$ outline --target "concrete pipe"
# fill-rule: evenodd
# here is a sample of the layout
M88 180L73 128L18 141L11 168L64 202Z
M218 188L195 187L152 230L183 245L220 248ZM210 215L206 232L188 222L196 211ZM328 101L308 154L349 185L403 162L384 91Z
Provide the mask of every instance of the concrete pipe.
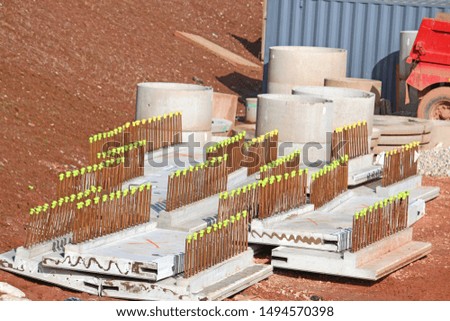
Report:
M167 83L149 82L147 83L139 83L137 87L136 112L136 119L142 119L164 114L169 112L182 111L182 118L183 132L211 132L213 92L213 88L198 85L177 83Z
M414 30L410 31L400 31L400 40L399 63L399 76L401 80L406 80L410 73L411 65L406 62L407 57L408 58L416 38L418 31Z
M286 46L276 46L270 48L269 62L267 80L267 93L290 94L293 87L298 86L323 86L325 78L346 77L347 55L347 51L343 49L316 47Z
M280 154L284 155L295 149L300 148L303 150L302 157L302 162L308 166L317 161L324 162L328 162L330 158L330 141L327 141L327 133L332 132L333 103L325 99L314 97L278 94L263 94L258 96L256 135L261 135L274 129L279 129Z
M359 78L353 78L346 77L342 78L326 78L324 83L326 87L335 87L355 89L371 92L375 94L375 103L379 105L380 101L382 92L382 81L378 80Z
M328 87L311 86L307 87L296 87L291 91L295 95L304 95L317 97L334 101L334 108L332 128L342 127L359 121L367 120L369 136L371 136L373 123L373 116L375 100L375 96L373 93L359 90L333 87Z

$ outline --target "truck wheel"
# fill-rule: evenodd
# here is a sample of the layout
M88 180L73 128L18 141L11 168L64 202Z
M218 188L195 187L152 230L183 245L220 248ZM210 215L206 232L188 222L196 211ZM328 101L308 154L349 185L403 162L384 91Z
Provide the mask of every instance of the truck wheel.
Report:
M431 90L423 96L418 107L417 115L419 118L430 119L450 120L450 87L444 87L439 87Z

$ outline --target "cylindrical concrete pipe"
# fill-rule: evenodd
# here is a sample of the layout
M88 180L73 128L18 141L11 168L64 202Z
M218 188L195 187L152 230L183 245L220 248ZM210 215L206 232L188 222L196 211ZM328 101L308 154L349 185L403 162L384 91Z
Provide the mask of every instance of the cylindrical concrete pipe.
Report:
M280 154L285 155L295 149L302 148L302 162L307 165L317 161L326 162L330 161L330 140L327 141L327 133L332 132L333 103L328 100L320 98L296 95L274 94L260 94L258 98L256 135L258 136L275 129L279 130L279 140Z
M267 93L290 94L293 87L298 86L323 86L325 78L346 77L347 55L347 51L343 49L316 47L290 46L276 46L270 48L269 62L267 80Z
M379 105L380 101L382 92L382 81L378 80L359 78L353 78L346 77L342 78L326 78L324 85L327 87L336 87L356 89L371 92L375 94L375 103Z
M303 87L297 87L293 88L292 93L295 95L306 95L331 100L334 102L334 107L332 128L342 127L356 122L365 120L367 121L369 137L371 136L372 132L374 109L375 99L375 95L370 92L352 89L332 87L308 86Z
M189 136L193 134L194 141L199 142L203 144L210 140L211 136L213 88L198 85L178 83L148 82L137 84L136 113L136 119L142 119L177 111L182 111L183 141L186 142Z

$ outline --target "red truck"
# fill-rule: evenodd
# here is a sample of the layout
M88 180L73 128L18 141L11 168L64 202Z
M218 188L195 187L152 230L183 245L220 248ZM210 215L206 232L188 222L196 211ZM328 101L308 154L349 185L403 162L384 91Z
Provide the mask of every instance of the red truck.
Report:
M408 85L413 87L419 91L419 104L417 112L417 116L420 118L450 120L450 21L449 16L444 16L442 21L438 16L436 19L426 18L423 19L411 51L409 56L406 61L411 64L411 72L406 81ZM408 94L406 98L408 104L409 99ZM406 90L407 94L410 91Z

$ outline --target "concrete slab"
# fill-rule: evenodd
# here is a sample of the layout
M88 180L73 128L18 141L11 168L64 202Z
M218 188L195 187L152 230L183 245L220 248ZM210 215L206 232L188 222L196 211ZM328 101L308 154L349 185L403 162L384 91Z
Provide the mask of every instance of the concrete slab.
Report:
M422 176L420 175L414 175L403 180L385 187L380 186L382 185L376 187L376 194L382 197L385 198L396 195L401 192L406 191L410 191L421 186L422 184Z
M375 202L384 199L368 188L362 187L347 191L319 209L307 212L300 215L291 215L278 220L274 220L269 223L263 224L256 222L251 224L251 228L249 234L249 242L253 244L262 244L274 246L287 246L299 248L338 252L344 251L350 248L350 237L354 213L375 203ZM419 199L415 200L411 200L408 209L408 226L412 225L425 214L425 204L423 200Z
M67 245L64 254L54 253L43 256L42 265L59 269L74 270L90 274L94 273L117 276L125 278L135 278L156 281L181 273L184 269L184 241L187 233L183 232L158 229L154 228L144 233L136 233L121 237L119 232L116 239L109 237L97 246L93 246L94 241L88 242L81 245Z
M72 271L69 272L62 270L51 268L41 266L41 257L37 257L26 260L21 260L21 264L15 262L16 250L12 250L2 254L0 254L0 269L19 275L29 278L52 284L76 291L80 291L95 295L99 295L99 291L101 282L101 277L94 275L87 275Z
M381 178L382 172L382 167L374 164L374 154L368 154L358 157L349 160L348 171L348 185L351 186L361 185L362 184L376 179Z
M214 267L200 273L192 278L184 279L181 274L156 282L133 279L115 278L101 274L82 273L75 271L58 268L41 267L39 258L27 262L29 267L34 263L37 268L13 268L14 262L15 250L0 255L0 268L9 272L77 291L85 292L94 295L137 300L222 300L270 276L273 268L269 265L253 264L253 251L249 250Z
M102 296L142 300L220 300L230 296L267 277L272 274L272 267L267 265L259 265L253 263L253 251L249 250L198 274L186 279L179 275L154 283L142 281L130 280L116 280L112 279L104 281L102 285Z
M287 269L334 275L343 276L353 278L370 280L374 281L393 272L398 269L430 253L431 249L430 243L412 241L412 227L377 242L355 253L351 253L348 251L341 253L336 253L310 249L303 249L288 247L279 247L272 250L272 265L277 268Z

